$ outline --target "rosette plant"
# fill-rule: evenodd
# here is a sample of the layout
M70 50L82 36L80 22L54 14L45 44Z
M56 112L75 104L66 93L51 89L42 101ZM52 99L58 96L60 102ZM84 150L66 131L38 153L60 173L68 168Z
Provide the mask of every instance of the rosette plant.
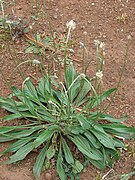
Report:
M10 155L8 161L3 163L8 164L15 163L24 159L27 158L27 155L36 149L37 156L33 168L33 173L36 179L38 179L42 170L46 170L47 168L51 167L52 163L56 164L56 169L61 180L65 180L69 177L76 180L78 174L83 171L85 165L89 163L92 164L101 170L107 167L111 167L116 159L119 157L119 149L124 147L123 138L129 139L131 138L135 138L135 128L129 127L121 123L127 118L117 119L103 112L100 107L102 102L116 90L116 88L110 89L98 95L93 87L90 79L84 74L78 74L71 63L65 69L64 78L63 82L56 82L54 78L47 74L41 78L39 84L35 87L30 79L27 79L21 90L16 87L11 87L13 93L8 97L0 97L0 107L12 113L3 117L3 121L12 121L17 118L20 122L19 125L14 126L0 126L0 142L11 142L8 148L3 151L0 156L2 156L8 153Z

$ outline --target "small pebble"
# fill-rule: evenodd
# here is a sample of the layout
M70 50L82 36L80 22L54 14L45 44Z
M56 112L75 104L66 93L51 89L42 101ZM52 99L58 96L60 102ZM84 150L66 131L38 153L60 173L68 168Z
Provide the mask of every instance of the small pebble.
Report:
M46 173L45 176L46 179L48 180L52 180L52 175L50 173Z

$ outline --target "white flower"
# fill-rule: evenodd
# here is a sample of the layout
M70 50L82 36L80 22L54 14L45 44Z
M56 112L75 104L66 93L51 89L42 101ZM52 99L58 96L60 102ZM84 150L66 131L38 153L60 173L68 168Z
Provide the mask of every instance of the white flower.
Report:
M41 62L35 59L31 62L35 65L37 65L41 63Z
M84 43L80 42L79 45L80 43L80 48L84 48Z
M10 24L9 25L13 23L13 21L7 20L6 19L6 24Z
M100 45L100 41L98 40L94 40L94 42L95 46L99 46Z
M105 43L104 42L100 42L100 43L99 47L104 50L105 48Z
M105 43L103 42L98 41L100 40L94 40L95 47L96 46L100 46L98 47L104 50L105 48Z
M96 77L100 79L102 79L103 75L102 71L98 70L98 72L96 72Z
M67 28L69 28L74 30L76 26L76 23L72 20L71 19L68 23L68 20L66 24Z

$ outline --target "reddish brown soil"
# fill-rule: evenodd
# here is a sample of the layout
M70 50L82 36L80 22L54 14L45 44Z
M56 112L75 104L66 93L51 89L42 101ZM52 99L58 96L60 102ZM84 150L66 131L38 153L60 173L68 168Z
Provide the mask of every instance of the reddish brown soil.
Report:
M126 123L135 127L135 23L135 0L61 0L46 0L46 8L48 12L53 29L60 34L64 34L66 31L66 22L72 19L76 22L77 26L73 32L72 37L75 41L75 53L74 58L81 60L82 55L79 46L79 41L83 42L84 38L83 32L87 31L87 46L89 53L90 66L87 74L92 77L95 72L95 47L93 41L97 39L106 43L106 59L104 69L104 73L103 84L105 88L115 87L119 79L120 68L122 67L124 60L125 48L127 43L129 34L132 38L126 66L122 80L121 86L115 98L115 101L108 110L110 114L117 117L121 117L127 113L129 117ZM23 81L19 76L17 71L14 72L12 78L9 77L15 67L14 59L18 63L29 59L30 57L37 58L35 55L30 55L22 53L27 45L25 39L21 38L19 44L14 44L7 35L5 38L1 36L0 45L0 69L3 73L5 78L13 84L20 87ZM33 153L28 156L25 160L20 163L17 163L13 165L0 165L0 180L34 180L32 173L32 166L34 162L35 154ZM29 19L36 12L35 3L32 9L32 0L14 0L14 3L10 3L11 1L7 0L7 7L4 13L12 15L11 14L12 7L14 11L14 16ZM131 153L134 148L134 142L125 142L129 144L128 151L123 151L121 159L115 164L113 173L109 173L112 176L125 173L130 173L135 165L135 154ZM48 24L48 20L44 14L45 10L42 0L39 0L39 20L33 20L34 24L30 34L39 33L46 33L46 36L50 32ZM96 180L101 177L109 171L108 169L102 172L90 166L81 174L81 180ZM26 65L22 66L22 70L29 76L38 76L38 68ZM3 77L0 73L0 95L6 96L11 92L3 79ZM42 173L40 180L45 180L50 179L54 180L58 179L55 173L50 171L48 174ZM0 143L0 153L8 146L8 143ZM127 17L124 22L121 20L116 19L126 12ZM4 116L7 112L0 108L0 118ZM75 63L77 68L81 69L81 64ZM7 157L2 157L0 160L3 161ZM15 55L14 48L19 53ZM135 180L135 177L130 177L131 180ZM10 48L12 53L12 57L11 54L8 48ZM0 126L4 123L0 121ZM51 177L48 176L52 173ZM121 179L119 178L114 178L115 179Z

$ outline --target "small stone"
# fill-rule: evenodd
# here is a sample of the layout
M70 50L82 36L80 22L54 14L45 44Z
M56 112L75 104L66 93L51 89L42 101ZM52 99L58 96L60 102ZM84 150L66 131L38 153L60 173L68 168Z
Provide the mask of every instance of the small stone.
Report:
M53 17L54 19L58 19L56 18L59 16L55 15Z
M96 4L92 3L92 7L93 6Z
M21 10L22 8L23 7L18 7L18 10Z
M45 176L46 179L48 180L52 180L52 175L50 173L46 173Z

